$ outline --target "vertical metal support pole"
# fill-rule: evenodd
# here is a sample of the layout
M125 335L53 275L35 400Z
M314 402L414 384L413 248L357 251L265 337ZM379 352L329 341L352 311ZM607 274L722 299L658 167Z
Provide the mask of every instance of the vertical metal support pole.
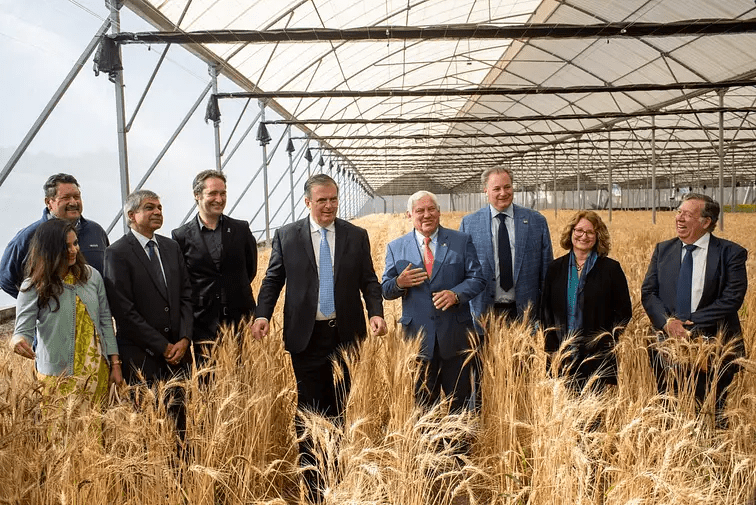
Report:
M701 151L699 148L697 151L697 183L696 187L698 192L701 192L702 188L700 179L701 177Z
M612 159L612 151L611 134L611 130L607 130L608 146L608 187L608 220L611 224L612 221L613 203L613 182Z
M731 168L732 176L732 184L731 212L737 212L737 204L736 183L737 185L736 177L735 154L734 149L732 152L732 164Z
M264 195L265 223L265 230L266 242L270 244L270 207L269 196L268 171L267 144L262 143L263 167ZM261 110L261 123L265 122L265 103L261 101L259 103Z
M554 214L555 220L558 216L557 195L557 165L556 152L556 148L554 148L553 155L553 167L554 171L553 180L554 205Z
M222 171L221 158L220 126L220 122L215 122L213 130L214 134L216 169L218 171ZM208 71L211 77L212 87L212 94L218 94L218 69L216 64L209 64Z
M116 72L115 81L115 92L117 123L117 133L119 153L120 183L121 187L122 207L130 191L127 139L123 74L123 70ZM118 0L109 0L110 16L112 33L120 33L120 19L119 10L123 4ZM124 214L123 224L124 234L129 230L128 219ZM118 45L119 58L123 61L122 56L121 46Z
M290 186L291 220L292 224L296 219L295 210L294 187L294 181L293 154L293 150L288 150L287 148L289 160L289 170ZM288 142L291 143L291 125L287 125L288 138L289 136Z
M577 188L578 206L578 210L583 210L583 204L581 196L581 171L580 148L580 144L578 140L577 151Z
M719 195L720 211L719 228L722 232L724 229L724 219L725 215L724 210L724 178L723 174L724 166L724 133L723 129L724 113L721 109L724 107L724 97L726 90L722 89L717 92L719 96L719 106L720 110L719 115Z
M657 210L656 199L656 167L657 163L656 148L655 121L655 114L650 117L652 121L651 136L652 159L651 190L652 223L656 225L656 214Z

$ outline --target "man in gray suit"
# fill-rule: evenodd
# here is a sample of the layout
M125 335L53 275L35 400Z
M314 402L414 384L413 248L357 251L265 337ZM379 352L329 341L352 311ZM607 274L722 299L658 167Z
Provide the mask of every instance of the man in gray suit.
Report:
M553 259L551 240L546 219L538 212L513 204L514 191L512 184L512 173L508 168L494 167L483 171L482 181L489 205L462 219L460 230L471 235L486 281L486 289L470 301L471 312L476 322L483 315L492 310L495 314L502 314L509 318L521 318L528 306L532 306L531 315L537 314L541 291L548 266Z

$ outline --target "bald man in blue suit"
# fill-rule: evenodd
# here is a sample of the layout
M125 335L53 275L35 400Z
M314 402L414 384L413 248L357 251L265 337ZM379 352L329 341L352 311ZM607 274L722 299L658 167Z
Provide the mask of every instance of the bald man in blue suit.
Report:
M423 372L416 389L418 403L428 405L437 402L442 392L451 397L451 407L455 410L463 408L470 399L472 390L469 357L470 346L469 337L474 330L474 324L467 303L484 288L485 282L470 235L439 226L440 210L436 196L426 191L420 191L409 197L408 212L415 229L387 245L386 266L382 282L383 297L388 300L402 298L402 315L400 322L407 336L421 338L420 359L423 365Z

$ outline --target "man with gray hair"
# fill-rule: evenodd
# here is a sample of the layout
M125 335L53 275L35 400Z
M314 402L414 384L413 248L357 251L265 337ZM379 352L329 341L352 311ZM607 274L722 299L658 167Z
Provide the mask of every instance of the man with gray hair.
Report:
M45 208L41 219L19 231L8 244L0 261L0 288L16 299L19 287L24 278L24 268L30 242L38 226L50 219L57 218L67 220L76 226L81 251L89 264L102 274L105 250L109 244L107 234L99 224L82 216L83 206L79 184L73 175L58 173L49 177L43 186L45 197Z
M138 190L128 196L124 208L131 230L106 249L104 278L110 307L117 324L116 336L123 365L124 377L129 384L139 383L142 375L149 385L158 380L171 378L184 370L189 357L187 349L192 339L192 317L191 286L180 248L174 240L155 233L163 224L162 206L157 194L148 190Z
M705 194L687 193L679 207L675 221L676 237L656 245L641 290L643 306L653 326L659 333L661 339L671 338L685 341L698 337L709 339L720 334L725 342L732 342L732 352L719 367L709 366L695 372L695 396L702 404L709 388L714 384L716 402L714 413L717 425L723 428L727 423L724 413L727 390L737 370L735 358L745 355L738 312L743 302L747 290L746 249L733 242L712 235L719 217L720 205ZM671 363L653 349L649 348L651 363L655 373L659 392L665 393L675 377L691 371L689 367Z
M420 191L409 197L407 215L415 227L411 232L387 244L386 265L382 281L382 290L385 300L402 298L402 315L399 321L407 337L420 339L421 347L419 359L422 365L421 375L416 385L416 400L420 405L430 406L439 400L443 394L451 398L451 409L457 410L467 407L471 399L472 387L471 365L468 359L470 333L475 330L468 302L483 290L485 283L475 247L469 234L440 227L440 209L436 195L426 191Z
M374 271L368 234L366 230L337 217L338 203L338 185L327 174L315 174L306 181L304 202L309 210L309 216L277 229L272 242L269 264L258 295L258 304L252 329L253 337L260 339L269 334L275 307L284 285L286 294L283 310L283 337L285 349L289 352L297 385L297 408L318 412L342 424L351 382L343 357L343 352L353 352L359 343L367 337L368 325L372 333L379 336L387 332L383 311L380 285ZM315 466L318 460L312 438L305 435L303 423L296 422L301 466ZM308 469L303 474L311 502L320 502L322 495L323 479L319 469ZM366 325L365 309L369 320ZM341 366L342 373L335 372Z

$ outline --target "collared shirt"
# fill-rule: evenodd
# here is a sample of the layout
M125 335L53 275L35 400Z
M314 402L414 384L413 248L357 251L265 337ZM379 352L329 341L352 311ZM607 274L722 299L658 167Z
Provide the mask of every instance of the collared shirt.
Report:
M223 249L222 242L222 238L223 216L221 215L214 230L206 226L200 217L198 212L197 219L201 235L216 267L219 268Z
M311 236L316 263L317 268L319 273L320 265L320 260L321 226L315 222L311 216L309 219L311 231ZM335 225L333 221L329 226L325 227L328 231L327 236L327 240L331 255L330 262L333 268L334 263L335 243ZM320 305L319 295L318 297L318 310L316 314L316 320L327 320L335 317L335 313L327 315L322 314L319 309Z
M704 285L708 250L711 234L707 232L693 244L697 246L692 252L693 264L693 269L691 297L691 312L695 312L702 297ZM682 246L680 259L681 263L687 250Z
M131 231L136 238L139 242L148 258L149 259L150 255L150 251L147 245L150 240L153 240L156 244L154 249L159 261L164 281L167 286L167 282L165 278L165 273L162 264L161 256L160 255L158 242L154 237L151 239L143 235L132 228Z
M415 236L422 258L424 258L425 242L425 236L416 230L414 230ZM429 247L435 259L437 246L438 228L430 235L431 241ZM424 267L424 265L413 265L413 268Z
M513 286L509 291L505 291L501 288L499 280L500 278L500 272L498 260L498 232L500 225L500 221L496 216L500 213L506 214L506 226L509 238L512 262L512 270L514 273L515 247L515 241L514 210L512 205L500 212L489 204L491 215L491 227L495 276L496 293L495 300L498 303L510 303L515 301L515 287Z

